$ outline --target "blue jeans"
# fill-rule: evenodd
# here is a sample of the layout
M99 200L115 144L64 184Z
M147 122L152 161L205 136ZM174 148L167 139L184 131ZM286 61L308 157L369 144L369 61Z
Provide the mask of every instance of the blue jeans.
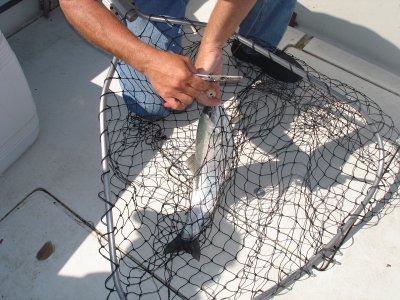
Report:
M295 6L297 0L258 0L254 7L240 25L239 30L239 34L255 41L262 46L271 46L276 47L285 32ZM123 92L123 97L127 105L129 111L149 120L155 120L164 118L170 114L171 110L163 106L164 102L162 98L158 96L146 79L145 76L122 62L117 69L121 77L120 81ZM165 23L155 25L139 18L133 22L128 23L128 28L136 35L141 35L146 42L159 49L176 53L181 53L180 38L181 30L179 26L175 26ZM168 16L178 18L184 18L187 0L135 0L134 2L141 12L148 14ZM132 80L132 77L137 79Z
M280 41L286 30L296 4L296 0L257 0L255 5L240 25L239 30L239 34L252 40L265 47L276 47Z

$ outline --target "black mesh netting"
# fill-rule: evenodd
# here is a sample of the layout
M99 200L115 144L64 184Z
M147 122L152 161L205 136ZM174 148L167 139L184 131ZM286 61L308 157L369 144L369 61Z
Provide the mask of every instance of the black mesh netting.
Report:
M158 96L148 92L149 82L134 71L128 71L122 64L111 79L111 88L104 94L107 102L99 117L105 117L106 159L109 169L105 186L110 189L109 209L107 213L113 217L113 233L117 258L113 261L123 293L130 299L248 299L260 296L270 296L314 267L319 267L332 257L351 227L360 223L372 214L382 212L382 208L399 200L399 133L388 116L369 98L347 85L318 73L303 62L299 61L309 77L316 78L326 85L321 87L306 79L294 84L282 83L262 73L258 68L235 59L231 54L231 39L224 49L224 74L244 75L239 83L222 85L223 105L219 110L221 120L207 151L219 150L215 164L219 170L215 209L207 219L198 238L201 250L199 261L183 251L171 254L164 254L165 247L181 233L187 221L186 214L191 210L191 196L196 175L189 169L187 161L195 151L196 131L202 108L195 104L182 113L173 113L159 121L148 121L128 112L118 79L130 80L136 83L128 93L134 97L140 93L148 101L158 101ZM201 37L201 26L182 26L181 36L173 38L177 45L182 45L181 53L194 59ZM109 244L106 235L101 240L101 253L109 258ZM111 297L117 297L111 275L106 284ZM340 100L328 92L330 88L346 96L348 101ZM151 30L145 30L139 37L150 43ZM367 198L378 178L379 184L373 198ZM210 163L214 156L208 155L202 165ZM106 201L104 191L100 197Z

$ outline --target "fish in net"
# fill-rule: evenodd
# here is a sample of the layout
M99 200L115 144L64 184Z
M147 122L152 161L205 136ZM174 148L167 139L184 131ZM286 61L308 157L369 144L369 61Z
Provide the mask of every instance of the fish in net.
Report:
M108 232L100 237L100 252L111 262L112 272L106 283L110 298L149 299L267 299L315 268L325 270L352 228L399 201L399 133L389 116L384 113L376 103L350 86L320 74L302 61L296 59L303 72L303 80L295 83L285 83L271 78L259 68L235 58L231 52L232 43L242 38L234 35L224 47L224 74L244 76L238 83L221 85L223 104L218 110L217 130L213 130L200 166L211 164L218 173L212 176L218 184L212 193L213 204L193 238L198 242L199 252L196 256L184 247L169 251L167 247L191 225L188 216L193 209L193 195L201 167L193 171L189 163L196 154L196 136L203 109L197 102L181 113L168 112L155 120L139 113L132 113L132 99L141 98L159 108L160 99L144 76L117 60L113 60L102 94L100 117L104 190L99 195L107 206L103 220ZM173 19L142 17L146 29L136 34L144 41L158 48L154 40L159 35L169 41L166 50L172 45L175 52L195 59L205 25L182 19L176 26Z

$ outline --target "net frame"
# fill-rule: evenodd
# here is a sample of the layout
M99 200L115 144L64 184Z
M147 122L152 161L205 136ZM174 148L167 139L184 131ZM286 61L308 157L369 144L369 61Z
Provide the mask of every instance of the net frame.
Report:
M302 77L311 84L325 91L339 101L353 108L367 121L367 126L373 134L379 158L377 163L377 167L373 182L371 185L367 194L343 225L339 228L337 233L329 243L325 244L323 248L309 259L306 263L280 281L274 286L257 295L254 299L266 299L274 295L282 289L285 288L305 274L310 274L312 270L317 266L325 263L331 261L351 230L362 215L375 193L381 183L382 178L391 162L385 162L386 157L384 143L381 136L379 126L374 119L370 118L368 113L357 100L349 98L343 91L329 85L322 79L291 64L277 56L268 50L239 35L235 35L234 38L258 52ZM102 165L102 179L104 191L101 197L105 203L105 212L107 232L106 236L108 245L109 258L111 265L111 277L114 283L114 288L120 299L127 299L122 286L118 271L119 265L119 261L115 239L115 226L112 212L114 205L110 195L110 155L108 146L107 117L105 111L106 111L110 85L119 59L114 57L108 71L102 91L100 102L100 115L99 113ZM143 14L135 8L129 10L130 19L138 17L154 22L165 22L171 24L190 26L205 26L206 23L155 16L150 16ZM398 154L399 146L393 155L392 160ZM152 276L157 277L157 274L150 272ZM125 12L123 15L125 17L129 14ZM325 264L321 269L327 268ZM180 291L173 291L178 294Z

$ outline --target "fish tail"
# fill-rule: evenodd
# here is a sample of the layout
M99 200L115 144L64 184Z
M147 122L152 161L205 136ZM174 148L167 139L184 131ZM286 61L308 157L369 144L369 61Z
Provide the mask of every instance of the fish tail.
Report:
M165 246L164 250L164 254L173 253L183 251L192 255L192 257L198 261L200 260L200 247L199 238L196 238L192 240L186 240L181 237L181 235L178 235L177 237Z

